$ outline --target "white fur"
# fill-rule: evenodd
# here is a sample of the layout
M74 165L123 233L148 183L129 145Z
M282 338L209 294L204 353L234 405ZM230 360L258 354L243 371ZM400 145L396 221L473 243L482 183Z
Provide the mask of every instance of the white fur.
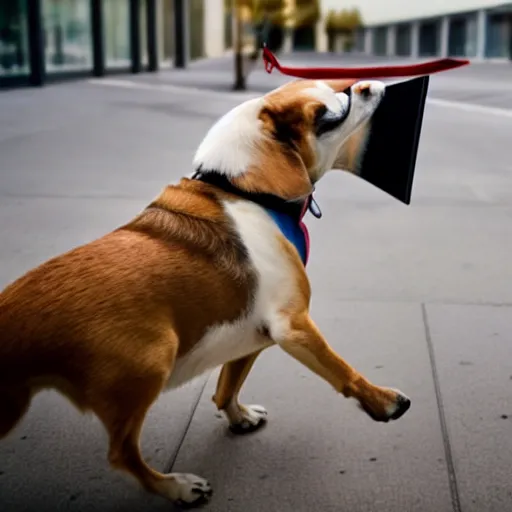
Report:
M278 312L292 299L296 292L292 265L282 250L278 237L280 233L279 229L263 208L254 203L242 200L234 202L226 202L224 206L227 214L232 217L239 235L247 249L258 278L253 306L246 316L234 322L212 327L191 352L177 360L168 384L169 389L177 387L207 371L230 361L247 355L272 344L270 340L258 334L258 329L263 326L267 327L273 340L280 341L285 335L289 327L288 320Z
M332 89L322 82L318 82L318 84L323 84L323 87L318 86L304 89L303 93L320 101L334 114L341 115L347 110L349 102L348 97L345 93L340 93L336 94Z
M167 385L169 389L176 388L214 368L228 362L248 355L271 344L265 341L257 332L257 325L253 314L233 322L211 327L204 336L189 353L177 359Z
M264 407L260 405L243 405L239 404L238 399L232 399L224 411L231 425L236 425L241 427L244 429L249 429L260 424L264 420L268 413Z
M248 251L250 259L257 273L258 282L252 315L255 321L259 323L263 322L269 330L271 338L277 341L282 339L288 331L289 326L286 318L278 313L297 293L296 284L295 270L288 258L283 252L280 240L281 232L273 220L261 206L248 201L238 201L225 204L226 211L233 219L239 235Z
M193 504L202 498L210 495L212 490L211 486L208 481L193 474L181 473L171 473L166 475L165 479L160 480L156 480L157 491L162 495L173 501L188 504Z
M196 151L193 163L196 168L202 166L207 170L213 169L233 177L243 174L254 161L258 143L262 139L261 122L258 117L263 104L263 98L254 98L239 105L220 118L210 129Z

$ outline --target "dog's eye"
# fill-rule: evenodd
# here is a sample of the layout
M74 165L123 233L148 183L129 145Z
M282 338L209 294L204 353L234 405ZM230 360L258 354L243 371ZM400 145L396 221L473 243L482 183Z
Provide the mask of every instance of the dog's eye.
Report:
M335 112L329 109L324 105L317 110L315 118L315 130L317 137L322 135L339 127L344 121L348 115L350 108L350 98L348 94L344 93L338 95L340 102L341 108L339 112Z

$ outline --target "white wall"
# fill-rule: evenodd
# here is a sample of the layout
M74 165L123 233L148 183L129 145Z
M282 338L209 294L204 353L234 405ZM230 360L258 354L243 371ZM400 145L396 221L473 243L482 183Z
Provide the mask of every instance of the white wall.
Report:
M507 2L507 0L399 0L349 0L342 2L339 0L321 0L321 4L324 14L330 9L338 10L342 8L358 7L361 11L364 23L370 25L430 16L455 12L470 10L474 10L485 7L490 7L502 4Z

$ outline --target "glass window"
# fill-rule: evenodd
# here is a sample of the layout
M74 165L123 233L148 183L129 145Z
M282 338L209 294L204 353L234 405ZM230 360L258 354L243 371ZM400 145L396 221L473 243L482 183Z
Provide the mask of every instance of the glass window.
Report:
M89 0L43 0L42 4L43 22L43 31L46 71L50 72L74 70L86 70L92 68L92 45L91 22L90 4Z
M128 0L109 0L102 2L103 15L104 21L104 36L106 64L107 67L127 67L131 65L130 46L129 9Z
M439 54L440 40L440 26L438 21L432 21L430 22L424 22L420 25L419 40L419 56L436 56Z
M477 52L477 17L476 12L472 14L468 15L467 19L466 34L466 40L465 55L471 57L476 56Z
M449 36L448 51L449 55L454 56L466 56L467 26L467 21L465 17L461 17L459 18L452 18L449 23Z
M160 10L157 15L158 43L158 55L160 66L169 66L174 58L174 0L161 0L159 7Z
M360 28L356 30L355 41L355 45L356 51L360 52L364 52L365 48L365 33L364 29Z
M225 10L224 19L225 17L224 34L224 45L225 49L231 49L233 46L233 16L231 10Z
M486 56L492 58L504 58L510 56L509 51L510 39L509 29L510 31L508 19L504 14L493 14L488 17L487 32L487 47Z
M409 56L411 53L411 26L408 24L402 24L396 27L396 55L401 56Z
M159 34L159 57L161 65L170 65L174 57L174 0L163 0L160 2L161 12L157 18L159 24L158 28Z
M386 55L387 51L387 27L378 27L374 29L373 46L373 53L376 55Z
M189 42L189 58L193 60L204 57L204 8L202 0L189 0L188 5Z
M13 75L27 75L30 69L28 49L27 5L25 0L10 0L7 2L0 2L0 76Z

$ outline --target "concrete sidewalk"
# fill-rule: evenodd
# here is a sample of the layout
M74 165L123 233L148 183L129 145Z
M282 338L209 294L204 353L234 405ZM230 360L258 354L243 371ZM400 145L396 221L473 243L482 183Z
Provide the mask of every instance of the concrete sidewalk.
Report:
M216 493L205 510L216 512L305 511L390 512L503 512L512 509L512 359L510 334L512 330L512 174L510 146L511 118L430 106L426 110L412 204L407 208L354 177L333 172L319 185L317 199L324 213L322 220L308 219L313 244L309 269L313 290L313 316L335 349L373 382L403 389L413 400L410 412L395 424L377 424L277 348L268 349L257 362L241 394L245 403L262 403L270 412L266 429L244 438L231 438L210 401L217 371L161 398L151 412L143 436L143 452L158 469L193 472L210 480ZM215 94L116 87L77 82L35 90L13 91L0 95L0 286L53 255L90 240L128 220L153 199L163 185L191 172L192 152L214 119L238 102L232 96ZM165 500L142 493L125 477L109 470L106 463L106 439L96 419L83 418L53 392L38 396L19 430L0 446L0 512L81 511L129 512L173 510ZM485 75L472 77L474 89L485 95ZM174 81L164 72L147 83ZM501 89L507 91L512 83L504 78ZM120 77L138 83L149 78Z

